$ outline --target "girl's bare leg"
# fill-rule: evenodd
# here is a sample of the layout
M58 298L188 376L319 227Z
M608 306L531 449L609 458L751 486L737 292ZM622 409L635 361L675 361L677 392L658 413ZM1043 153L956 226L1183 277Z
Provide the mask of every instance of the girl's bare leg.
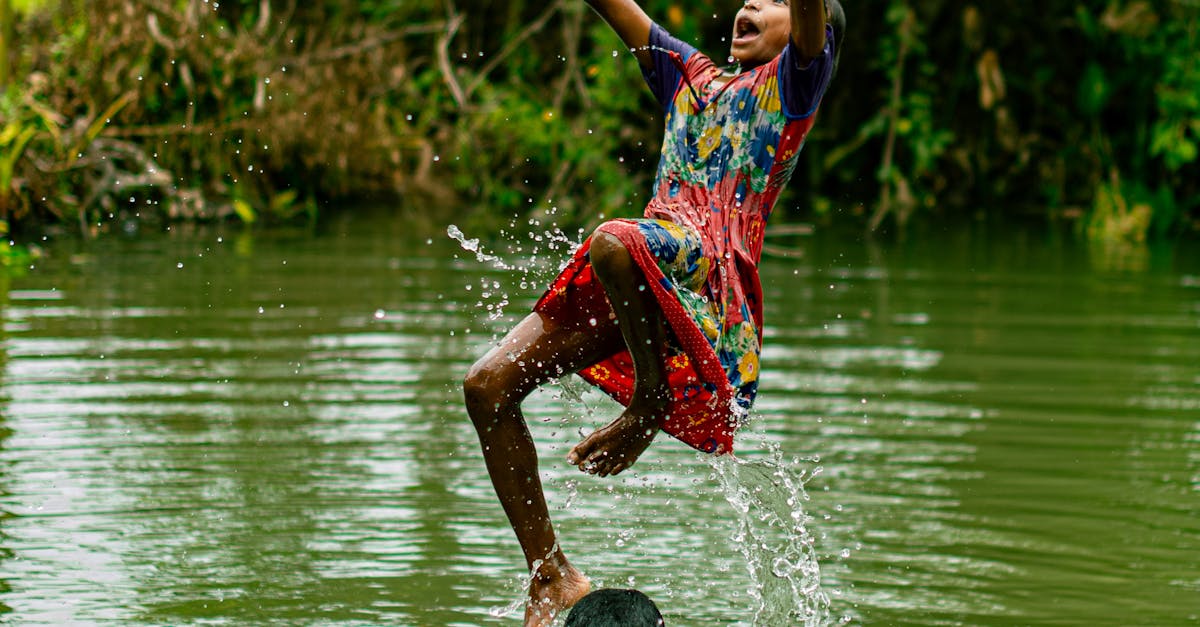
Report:
M537 386L550 379L572 373L619 351L624 345L615 324L599 324L595 326L563 325L539 313L533 313L520 322L503 340L472 367L464 382L466 405L479 437L486 465L496 492L523 551L526 563L533 576L525 617L525 627L549 626L555 615L574 604L590 590L590 583L581 572L569 563L556 540L539 476L536 450L520 407L522 400Z
M572 449L567 460L584 471L602 476L619 473L633 464L657 435L665 418L664 410L670 398L664 364L668 341L668 331L662 311L651 291L646 278L624 245L616 236L598 230L592 237L589 256L593 270L605 289L625 344L631 355L635 371L635 387L631 403L616 420L592 433Z

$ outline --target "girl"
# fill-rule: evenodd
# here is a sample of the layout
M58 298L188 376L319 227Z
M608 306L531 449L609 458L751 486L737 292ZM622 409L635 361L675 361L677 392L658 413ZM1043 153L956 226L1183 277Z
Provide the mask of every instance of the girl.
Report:
M521 545L531 577L525 627L544 626L590 591L589 581L566 558L556 541L538 475L536 453L519 404L538 384L575 371L626 406L622 415L576 444L566 459L585 472L602 476L619 473L633 464L661 429L699 450L715 454L732 452L732 434L745 417L756 394L762 322L758 265L766 219L790 175L836 63L835 47L844 19L837 1L795 0L746 0L734 19L730 54L741 66L735 74L725 73L707 57L667 34L632 0L588 0L635 54L646 80L664 110L666 128L653 196L641 220L612 220L595 229L525 319L471 368L464 382L467 409L480 438L485 462L498 496Z

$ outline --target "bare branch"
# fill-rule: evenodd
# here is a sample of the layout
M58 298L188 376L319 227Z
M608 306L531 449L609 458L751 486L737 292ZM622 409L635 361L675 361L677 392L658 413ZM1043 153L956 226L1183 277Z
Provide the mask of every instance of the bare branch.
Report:
M467 97L454 74L454 69L449 58L449 44L465 19L462 15L454 12L450 18L445 31L438 41L437 46L437 54L438 64L446 84L459 108L465 108L467 101ZM449 9L453 12L453 6Z
M275 60L281 65L288 66L301 66L325 63L359 55L376 48L382 47L409 36L420 34L438 33L447 27L447 21L438 21L427 23L411 25L401 29L387 32L375 37L347 45L338 47L316 54L299 55Z
M489 74L519 48L524 41L544 28L551 17L563 8L563 0L558 0L545 11L538 19L531 23L516 36L509 40L503 48L489 60L467 85L466 93L468 97L484 82Z

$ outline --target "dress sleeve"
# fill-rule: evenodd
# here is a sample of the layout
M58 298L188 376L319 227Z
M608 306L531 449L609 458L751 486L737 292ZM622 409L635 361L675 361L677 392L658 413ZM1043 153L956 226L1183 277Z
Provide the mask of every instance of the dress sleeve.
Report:
M815 112L832 77L834 48L835 44L832 28L827 24L826 29L825 47L820 55L812 59L806 67L800 67L796 52L790 38L782 54L778 67L778 77L785 116L790 119L801 119L809 117Z
M656 23L652 23L649 40L652 68L642 67L643 78L664 110L668 108L683 77L682 68L692 55L696 53L696 49L672 36Z

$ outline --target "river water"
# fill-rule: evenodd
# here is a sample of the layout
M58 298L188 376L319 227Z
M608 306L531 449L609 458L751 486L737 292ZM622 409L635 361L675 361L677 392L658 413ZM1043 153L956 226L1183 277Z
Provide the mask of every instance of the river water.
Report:
M878 244L828 233L777 243L795 253L763 262L767 320L761 395L737 457L714 463L663 436L633 469L614 480L581 475L562 460L581 431L613 418L617 406L576 381L539 391L526 403L562 545L599 586L640 588L657 600L670 625L784 625L799 593L824 622L872 625L1177 625L1200 620L1200 256L1191 246L1101 251L1019 231L1000 234L967 229ZM482 262L438 228L362 214L339 218L315 231L253 233L232 227L48 242L31 269L5 280L0 341L0 625L511 625L516 616L498 617L520 595L521 555L488 483L457 384L471 361L531 303L558 258L538 225L510 225L508 239L481 245L503 259ZM792 528L758 531L773 511Z

